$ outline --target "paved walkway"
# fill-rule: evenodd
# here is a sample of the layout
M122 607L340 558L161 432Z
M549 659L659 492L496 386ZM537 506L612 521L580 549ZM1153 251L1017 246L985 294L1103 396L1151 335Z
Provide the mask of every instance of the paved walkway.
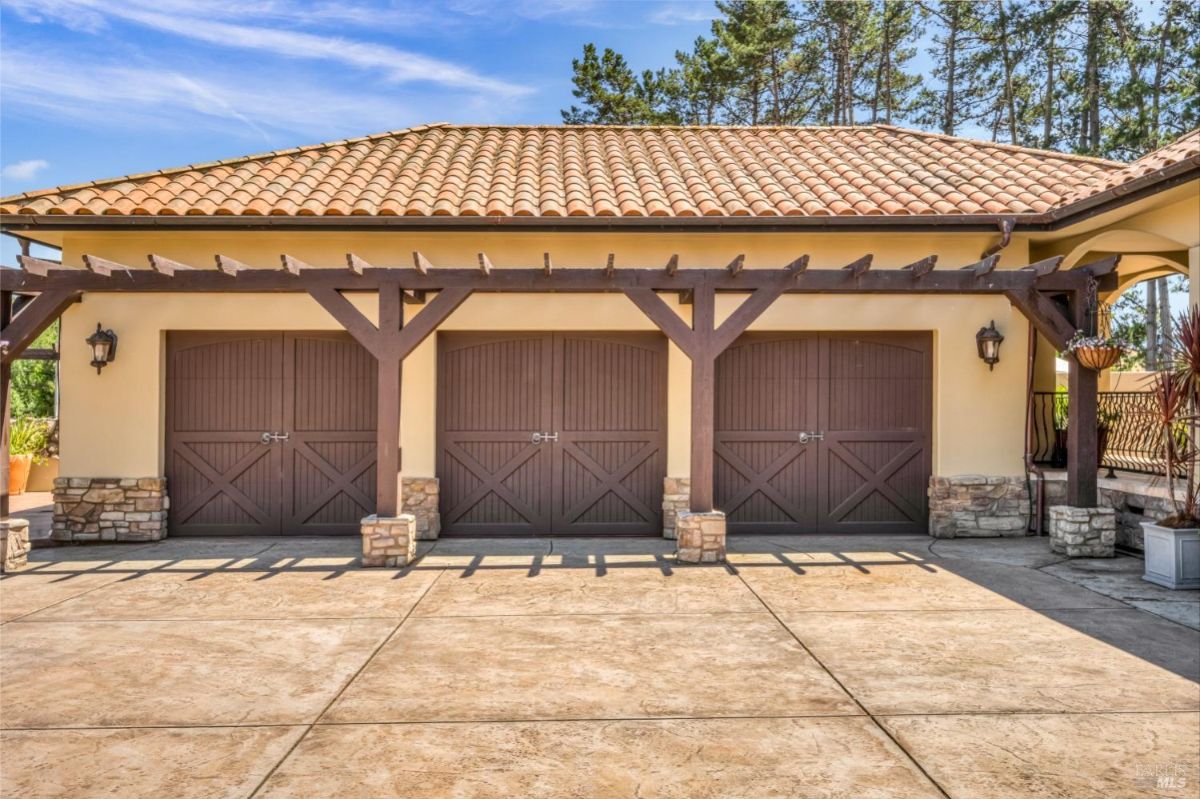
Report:
M31 543L34 548L54 545L50 539L53 516L53 498L51 492L23 492L25 493L10 496L10 511L13 516L26 519L30 522L29 533Z
M1120 580L1060 562L1038 541L932 543L928 538L773 538L732 538L730 566L675 566L667 542L650 540L440 541L409 571L357 569L354 540L169 541L151 545L64 547L34 551L31 570L0 579L0 761L0 794L16 797L528 797L603 796L680 797L1194 797L1200 771L1200 632L1120 601Z

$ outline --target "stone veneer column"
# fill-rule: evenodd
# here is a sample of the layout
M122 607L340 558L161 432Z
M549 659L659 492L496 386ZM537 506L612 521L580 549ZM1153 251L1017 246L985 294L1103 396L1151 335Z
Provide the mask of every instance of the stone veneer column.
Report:
M710 563L723 562L726 557L726 518L724 513L719 511L703 512L682 511L677 514L677 544L676 555L677 561L687 563Z
M412 515L416 521L416 540L437 540L440 533L440 514L439 510L440 486L438 478L414 477L403 477L401 481L401 513Z
M1113 507L1082 508L1065 505L1056 505L1048 509L1048 532L1052 552L1075 558L1105 558L1114 556L1116 535L1116 513Z
M166 537L169 500L166 490L166 479L162 477L140 478L71 478L55 478L53 491L54 507L52 534L53 540L74 542L103 541L136 542L158 541Z
M662 506L663 512L663 538L668 539L676 539L677 517L680 512L685 512L689 510L690 496L690 478L684 477L665 477L664 482L664 493Z
M17 571L26 567L28 554L31 548L28 531L29 523L27 519L10 517L8 520L0 522L0 572L6 573Z
M361 520L362 549L362 566L367 567L405 567L414 561L416 553L416 518L411 514L402 514L396 517L380 517L376 515L367 516Z
M929 490L929 534L936 538L979 537L1019 537L1027 535L1030 510L1030 501L1025 476L958 475L949 477L935 476L931 478Z

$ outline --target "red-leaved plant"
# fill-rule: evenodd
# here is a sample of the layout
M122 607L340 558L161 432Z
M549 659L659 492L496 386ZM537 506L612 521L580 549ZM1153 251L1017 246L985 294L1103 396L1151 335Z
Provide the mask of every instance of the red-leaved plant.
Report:
M1178 529L1200 527L1200 486L1197 481L1200 463L1200 352L1200 308L1193 306L1178 317L1168 342L1169 370L1161 372L1156 376L1153 388L1155 420L1161 431L1166 479L1174 513L1158 522L1162 526ZM1179 480L1184 482L1183 492L1176 490Z

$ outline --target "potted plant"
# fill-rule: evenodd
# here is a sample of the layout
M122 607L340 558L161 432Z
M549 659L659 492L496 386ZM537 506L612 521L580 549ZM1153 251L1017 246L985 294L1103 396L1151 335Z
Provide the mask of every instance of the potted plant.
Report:
M9 448L9 495L17 495L25 492L31 467L35 461L41 463L45 458L48 441L49 428L45 422L31 417L23 417L12 421L10 425Z
M1169 353L1171 369L1157 374L1154 385L1155 422L1160 434L1165 476L1173 513L1154 522L1143 522L1145 563L1144 580L1173 589L1200 588L1200 475L1197 468L1200 457L1200 309L1193 306L1179 317L1171 336Z
M1064 353L1073 357L1080 365L1093 370L1100 371L1116 365L1123 355L1130 349L1128 345L1111 337L1099 335L1086 335L1081 329L1068 342Z
M1112 432L1120 422L1121 416L1120 410L1111 408L1101 408L1098 412L1097 424L1098 428L1097 443L1097 469L1104 469L1104 460L1108 450ZM1107 477L1114 477L1115 473L1112 467L1109 467Z
M1067 464L1067 447L1069 408L1069 400L1067 391L1065 387L1059 386L1053 396L1052 415L1052 422L1054 434L1054 445L1051 457L1051 467L1056 468L1065 468Z
M1069 398L1065 388L1060 387L1053 396L1052 415L1052 422L1054 437L1053 447L1051 454L1050 465L1054 468L1065 468L1067 464L1067 449L1069 406ZM1098 445L1097 450L1097 468L1103 468L1103 461L1106 454L1111 432L1120 421L1121 413L1116 409L1099 409L1097 420ZM1111 467L1109 477L1113 476Z

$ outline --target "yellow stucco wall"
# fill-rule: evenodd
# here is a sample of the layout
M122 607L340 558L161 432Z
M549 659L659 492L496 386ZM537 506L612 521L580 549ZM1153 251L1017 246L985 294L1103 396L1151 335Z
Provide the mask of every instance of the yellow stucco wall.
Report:
M894 268L934 252L948 269L974 261L995 236L980 234L856 234L366 233L172 233L69 234L64 241L64 262L78 264L86 253L141 267L150 252L207 268L217 252L258 267L276 268L283 251L317 266L341 267L349 250L378 266L409 265L414 248L440 266L470 266L482 249L498 267L541 267L543 252L550 251L557 268L600 265L611 251L618 267L656 267L678 252L681 267L721 267L743 252L747 268L778 268L802 253L812 254L812 268L838 267L870 251L876 254L875 268ZM169 330L338 329L338 325L307 295L168 294L91 294L64 315L62 375L62 475L67 476L148 476L162 473L165 332ZM938 474L1018 474L1022 468L1026 322L1001 296L786 295L750 329L754 330L931 330L935 350L934 471ZM622 295L477 295L469 299L442 327L449 330L651 330L654 326ZM404 367L401 440L404 473L419 476L434 474L436 343L431 337L410 356ZM673 345L669 360L669 474L682 477L688 473L690 364ZM99 321L120 335L118 358L98 376L90 366L83 341ZM1006 338L1000 363L992 373L976 356L974 333L993 319ZM1028 241L1016 236L1002 259L1002 268L1028 263ZM738 297L721 296L718 312L722 318L736 305ZM374 317L371 297L351 295L368 316Z

